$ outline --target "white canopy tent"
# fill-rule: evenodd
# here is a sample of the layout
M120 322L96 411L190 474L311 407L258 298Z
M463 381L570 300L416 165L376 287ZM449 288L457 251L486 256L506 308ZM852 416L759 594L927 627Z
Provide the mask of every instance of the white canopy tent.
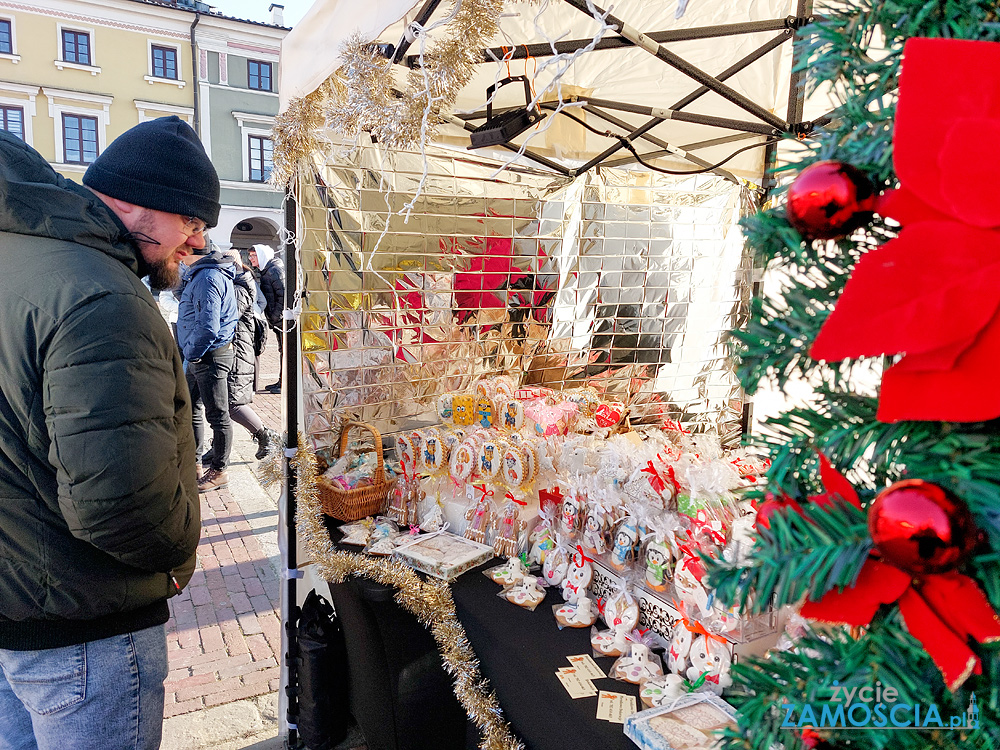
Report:
M597 307L611 300L618 317L630 287L650 286L652 269L671 274L663 289L676 282L680 254L686 279L701 277L705 294L684 299L686 321L672 331L674 355L655 360L661 376L683 370L683 342L695 340L687 321L695 319L697 303L711 308L712 323L703 333L716 334L732 322L731 281L744 271L736 222L745 195L766 195L765 171L780 138L807 134L815 125L803 121L802 98L790 43L796 29L808 22L812 0L622 0L609 9L584 0L377 0L318 0L282 43L279 92L285 125L321 142L360 134L318 134L318 123L292 123L298 103L327 87L334 108L364 84L357 74L359 42L369 44L372 55L394 61L392 76L398 97L405 97L411 71L430 70L430 51L463 31L445 22L466 3L501 11L497 33L471 52L471 73L432 127L433 159L423 153L424 177L448 176L441 184L458 184L459 172L483 182L505 162L523 170L508 181L522 185L538 218L520 213L522 193L508 186L484 199L513 205L512 270L556 279L551 330L564 332L572 353L593 346ZM299 236L322 237L335 249L297 258L288 239L289 309L301 304L291 283L301 262L307 293L311 278L321 278L329 302L353 290L378 292L367 270L401 290L402 268L375 262L370 237L408 238L393 246L397 257L419 257L423 268L430 268L431 250L410 250L416 228L392 226L397 196L419 196L423 186L413 158L423 143L396 158L372 155L371 138L361 135L360 156L342 170L328 153L311 162L324 168L322 200L298 206L301 212L336 213L336 221L299 227ZM712 196L702 203L728 222L714 237L686 239L656 227L656 207L647 212L643 271L626 283L630 251L601 246L599 279L588 286L583 242L588 226L611 226L610 205L634 200L614 197L614 186L634 187L636 172L646 175L647 206L659 195L697 190ZM544 119L505 142L469 152L470 132L487 123L487 89L505 78L526 75ZM303 425L308 436L324 429L314 425L329 419L326 397L337 403L336 364L351 336L319 329L303 312L301 330L324 339L311 353L319 377L335 380L320 393L287 388L289 435ZM290 476L285 496L287 524L281 528L290 584L282 594L285 618L296 598L294 527L295 478ZM404 173L411 188L400 189L388 216L389 198L372 202L372 189L357 178L383 169ZM520 85L501 88L494 100L494 116L528 108ZM642 292L636 319L669 318L667 296L654 300ZM608 217L571 216L576 194L609 205ZM552 225L550 247L564 249L537 260L524 237L540 237ZM653 170L668 171L678 186L696 172L714 182L665 188ZM701 397L711 360L706 354L688 377ZM285 346L286 377L295 378L301 365L296 346ZM696 244L729 254L724 264L706 266ZM450 255L433 254L438 271L469 271ZM447 234L434 228L435 211L417 206L427 234ZM453 299L458 285L451 279L438 291ZM394 338L384 351L404 351L406 343ZM429 190L428 202L442 202L446 193ZM363 356L380 351L363 337ZM351 279L335 289L331 280L339 274ZM285 210L290 230L296 218L295 207ZM335 319L332 303L319 317ZM675 218L691 207L670 206ZM377 318L374 306L356 313ZM611 177L591 178L597 166ZM448 158L463 165L449 173ZM307 294L302 309L314 309ZM470 210L463 218L487 215ZM366 338L377 328L365 324Z
M738 148L779 134L802 132L800 96L788 96L798 79L791 74L791 39L795 29L807 20L810 3L800 0L662 0L625 0L614 5L606 15L607 30L593 17L608 11L580 0L506 2L497 33L478 54L472 78L458 92L452 111L472 126L483 122L487 88L509 74L534 73L534 90L550 112L559 98L554 86L546 92L558 70L563 101L572 104L568 111L600 131L611 130L636 141L637 150L664 167L690 169L693 163L703 167L721 161ZM362 3L339 0L319 0L283 42L280 74L282 111L296 98L311 93L332 75L344 73L343 44L354 35L378 45L397 62L401 82L407 65L419 66L420 35L411 43L414 28L431 28L454 7L439 0L378 0ZM544 161L534 161L568 174L602 156L601 163L611 166L635 159L617 140L592 133L564 116L531 140L527 150ZM761 150L749 150L726 165L728 172L760 184L763 161ZM457 145L468 140L453 121L440 130L440 139ZM428 43L449 33L445 24L428 32ZM573 53L592 44L599 35L594 49L569 60ZM514 94L502 93L495 100L499 108ZM552 44L560 55L553 63Z

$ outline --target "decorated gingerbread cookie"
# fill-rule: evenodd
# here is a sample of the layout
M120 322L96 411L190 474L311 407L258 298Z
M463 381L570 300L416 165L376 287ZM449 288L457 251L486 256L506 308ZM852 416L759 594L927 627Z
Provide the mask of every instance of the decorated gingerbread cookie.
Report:
M402 465L408 469L412 469L415 465L416 455L412 437L408 434L401 434L396 437L396 454Z
M489 570L489 577L495 582L504 586L511 586L518 582L527 573L521 560L516 557L511 557L505 564Z
M502 462L502 454L496 440L490 439L486 439L479 448L478 457L479 463L478 468L481 475L487 478L496 478L500 473Z
M454 394L446 393L438 397L437 404L437 410L439 419L444 423L453 423L453 400Z
M473 471L478 457L474 448L467 443L461 443L451 455L450 464L450 472L452 477L459 482L463 482L469 479Z
M542 571L546 585L553 586L561 584L567 574L570 563L570 556L567 550L561 546L557 546L546 554Z
M643 704L648 707L658 707L683 695L686 691L683 685L683 677L670 673L662 675L651 677L640 682L640 698Z
M593 578L593 568L591 562L578 553L573 556L566 575L561 584L562 594L565 601L569 603L575 603L585 596Z
M527 574L511 587L504 592L504 598L511 602L520 606L532 609L540 603L545 597L545 591L538 585L536 577Z
M642 680L661 675L663 672L659 657L652 653L645 644L632 642L629 655L618 658L613 667L613 675L617 678L633 684L639 684Z
M448 464L448 450L447 446L438 430L431 428L424 431L423 443L421 452L423 467L426 471L433 473L440 471Z
M508 444L504 452L503 459L503 476L508 485L512 487L519 487L527 480L527 473L525 457L525 452L522 447Z
M495 379L494 384L494 395L500 399L513 397L516 390L516 384L510 376L502 375Z
M596 608L593 604L592 600L585 596L575 603L568 603L554 606L555 619L560 626L579 628L591 626L596 620L597 616Z
M453 420L456 425L468 426L474 424L476 417L476 399L473 395L467 394L457 394L452 397Z
M503 404L500 416L499 424L503 429L516 432L520 430L524 424L524 408L520 401L513 399L508 399Z
M637 627L639 617L639 608L637 600L633 595L626 591L619 590L608 598L603 613L603 619L610 628L623 627L628 633Z
M496 421L496 408L492 398L485 396L480 396L477 398L476 409L475 424L485 429L493 427Z
M613 629L594 633L591 638L591 644L595 653L602 656L620 656L628 652L630 644L627 636L629 631L620 626Z

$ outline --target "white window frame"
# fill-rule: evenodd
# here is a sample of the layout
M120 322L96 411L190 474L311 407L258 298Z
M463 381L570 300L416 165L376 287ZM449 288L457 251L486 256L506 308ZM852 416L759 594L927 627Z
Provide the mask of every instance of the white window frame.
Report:
M39 92L39 86L5 82L0 82L0 104L24 108L24 130L25 142L29 145L34 145L32 124L36 111L36 98Z
M9 22L11 29L11 43L12 53L4 53L0 52L0 59L6 60L10 60L13 64L17 64L22 60L18 50L16 27L16 19L12 16L0 15L0 20Z
M181 48L180 44L166 41L155 40L147 38L147 75L143 77L151 86L158 83L177 86L180 90L187 85L183 73ZM160 47L175 49L176 53L177 79L172 79L155 76L153 74L153 56L152 49L154 45Z
M99 154L104 152L107 145L107 131L110 121L110 108L114 97L43 87L42 92L48 100L48 112L54 123L56 164L64 171L85 171L88 165L66 164L65 162L62 114L67 114L97 117Z
M273 148L273 132L274 116L256 114L233 111L232 113L237 122L241 132L242 168L242 182L252 184L267 184L256 182L251 183L250 178L249 147L249 136L252 135L271 139Z
M164 116L163 112L169 115L176 115L193 127L194 108L179 106L141 100L133 100L138 113L139 123L144 122ZM151 110L155 114L147 114L147 110Z
M60 70L67 69L86 71L95 76L101 73L101 69L97 64L96 36L94 27L78 24L65 24L58 21L56 25L57 43L57 58L54 62L56 68ZM87 33L89 37L90 53L90 65L86 65L68 61L62 60L63 48L63 30L79 33Z

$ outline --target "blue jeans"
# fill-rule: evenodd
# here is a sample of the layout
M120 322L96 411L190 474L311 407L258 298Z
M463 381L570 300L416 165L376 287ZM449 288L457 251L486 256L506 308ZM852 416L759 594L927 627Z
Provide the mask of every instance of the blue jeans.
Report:
M168 669L164 626L160 626L73 646L33 651L15 651L0 649L0 750L156 750L160 746L164 706L164 682Z

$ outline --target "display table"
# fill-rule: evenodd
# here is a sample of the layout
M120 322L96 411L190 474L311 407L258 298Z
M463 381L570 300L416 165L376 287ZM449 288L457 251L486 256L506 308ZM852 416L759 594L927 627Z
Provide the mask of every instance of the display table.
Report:
M551 606L563 602L558 589L550 589L544 601L532 612L497 597L502 588L480 572L500 563L494 560L459 577L451 585L458 616L480 661L480 671L489 681L515 735L523 741L528 750L634 750L635 746L623 733L623 726L596 719L598 696L572 699L554 674L559 668L570 666L566 656L591 653L590 628L558 628ZM638 710L644 709L638 698L638 686L608 678L594 681L596 689L635 695ZM604 656L595 660L606 674L615 659Z

